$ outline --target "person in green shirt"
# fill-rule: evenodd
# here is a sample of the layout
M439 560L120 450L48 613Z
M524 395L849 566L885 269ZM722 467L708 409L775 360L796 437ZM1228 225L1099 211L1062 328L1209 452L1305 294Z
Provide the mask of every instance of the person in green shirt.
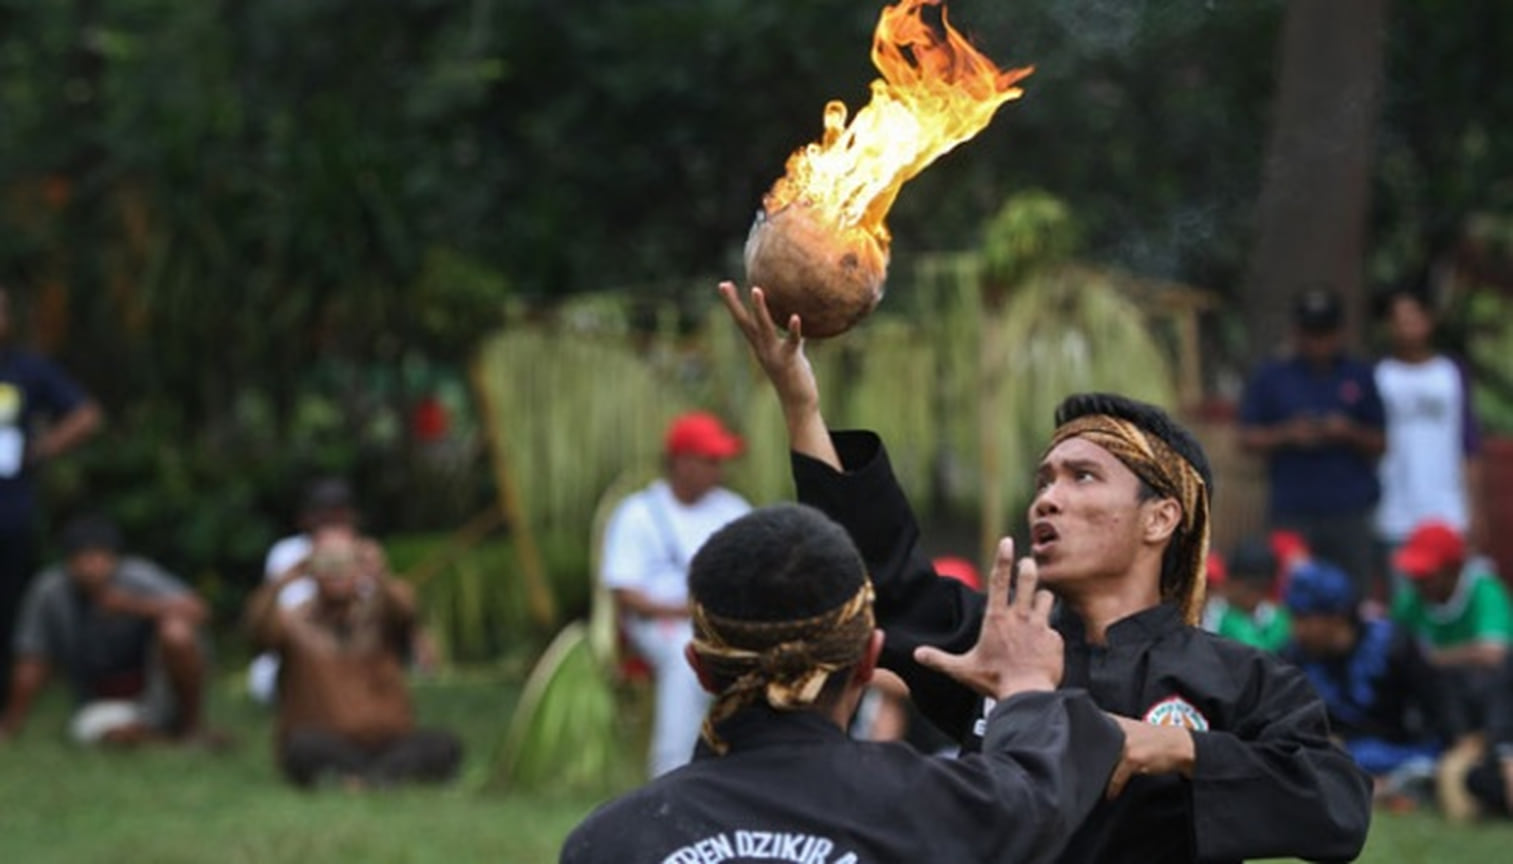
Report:
M1287 645L1291 634L1291 621L1288 611L1273 602L1278 569L1277 560L1264 540L1247 538L1236 545L1230 554L1223 578L1213 582L1214 596L1205 612L1205 627L1219 635L1268 651L1277 652Z
M1417 526L1394 557L1394 566L1408 578L1394 597L1391 616L1421 640L1428 660L1452 681L1452 689L1463 703L1474 728L1481 729L1485 723L1486 699L1513 641L1513 612L1507 590L1486 558L1469 556L1462 534L1447 523L1431 520Z

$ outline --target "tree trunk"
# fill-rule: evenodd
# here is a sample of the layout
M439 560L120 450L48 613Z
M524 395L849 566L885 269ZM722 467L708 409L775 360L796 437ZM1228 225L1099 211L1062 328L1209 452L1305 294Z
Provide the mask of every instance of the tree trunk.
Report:
M1359 346L1365 308L1363 269L1373 150L1382 73L1386 0L1293 0L1288 4L1280 54L1279 90L1258 208L1256 233L1243 304L1251 329L1250 359L1254 361L1272 353L1286 338L1290 325L1290 300L1302 287L1330 287L1342 294L1348 314L1347 330L1352 345Z

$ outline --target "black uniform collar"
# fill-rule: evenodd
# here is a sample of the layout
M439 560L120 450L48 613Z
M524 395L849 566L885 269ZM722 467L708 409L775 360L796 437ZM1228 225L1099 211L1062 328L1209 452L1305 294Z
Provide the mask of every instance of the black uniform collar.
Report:
M1181 612L1175 604L1164 602L1119 620L1108 627L1105 635L1107 645L1136 645L1152 642L1184 626ZM1063 603L1058 612L1057 627L1068 642L1087 643L1086 632L1082 620Z
M763 704L748 707L719 725L715 731L729 744L731 754L799 743L845 739L847 735L828 717L812 711L778 711ZM696 758L719 758L701 737L695 751Z

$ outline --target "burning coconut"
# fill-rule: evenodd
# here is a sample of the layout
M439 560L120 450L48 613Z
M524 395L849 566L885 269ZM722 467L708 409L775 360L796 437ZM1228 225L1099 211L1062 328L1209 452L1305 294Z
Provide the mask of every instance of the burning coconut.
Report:
M872 82L870 102L847 123L847 106L836 100L825 105L822 139L797 150L787 161L785 173L765 196L745 246L747 281L763 288L775 321L785 324L798 313L806 336L825 337L842 333L863 319L881 300L891 239L884 220L902 185L940 156L984 129L999 106L1023 94L1015 84L1033 72L1032 66L1002 72L950 26L941 0L903 0L882 10L870 56L883 78ZM926 7L939 7L939 25L924 20Z

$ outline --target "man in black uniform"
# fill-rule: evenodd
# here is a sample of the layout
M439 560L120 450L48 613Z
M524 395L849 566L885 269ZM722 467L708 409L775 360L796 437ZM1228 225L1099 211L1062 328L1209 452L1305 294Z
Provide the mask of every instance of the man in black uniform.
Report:
M1127 730L1126 755L1110 784L1109 797L1073 836L1061 861L1216 862L1283 856L1349 860L1361 851L1370 822L1370 781L1331 740L1324 705L1300 672L1255 649L1204 632L1194 626L1201 611L1211 483L1206 457L1193 437L1157 408L1120 397L1089 394L1066 399L1056 413L1057 430L1037 470L1037 491L1029 511L1032 552L1044 584L1059 596L1066 655L1064 686L1083 688ZM935 575L918 546L918 527L876 434L860 432L830 434L819 411L819 390L803 352L801 322L793 315L784 334L773 323L758 288L748 309L730 282L720 292L777 392L788 428L798 497L839 521L855 539L876 585L878 618L888 637L880 663L903 677L920 706L936 725L961 737L966 751L981 746L983 699L941 672L942 649L958 651L970 643L986 608L981 597Z
M1000 548L977 644L965 655L942 658L954 673L979 684L998 704L986 719L982 752L958 760L923 756L902 743L855 741L842 731L873 671L884 637L873 625L872 589L859 553L843 529L812 508L789 504L757 510L716 531L690 562L689 583L695 630L685 655L714 698L694 761L599 809L567 838L560 859L564 864L778 860L804 864L1007 861L1048 863L1060 852L1072 830L1099 801L1124 746L1121 730L1083 692L1056 689L1063 662L1063 643L1048 621L1054 599L1037 587L1034 562L1021 562L1014 600L1009 603L1013 547L1007 539Z

